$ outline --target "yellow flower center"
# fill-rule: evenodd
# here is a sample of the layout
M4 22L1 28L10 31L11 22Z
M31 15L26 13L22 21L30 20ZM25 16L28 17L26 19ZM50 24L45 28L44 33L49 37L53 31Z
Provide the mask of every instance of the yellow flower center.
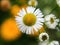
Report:
M28 14L27 14L23 17L23 21L25 25L30 26L34 25L36 22L36 16L34 14L30 13Z
M32 1L31 5L34 6L35 5L35 1Z
M54 23L54 19L52 17L50 20L51 24Z

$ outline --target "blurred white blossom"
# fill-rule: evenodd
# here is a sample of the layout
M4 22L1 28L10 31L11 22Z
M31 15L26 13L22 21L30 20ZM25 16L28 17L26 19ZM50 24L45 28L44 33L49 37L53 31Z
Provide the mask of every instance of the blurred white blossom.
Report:
M58 25L59 19L58 20L54 14L48 14L50 15L46 15L45 18L45 23L48 28L55 29L56 26Z
M48 45L49 41L42 41L44 42L39 42L38 45Z
M33 6L35 6L35 8L38 4L37 0L29 0L28 5Z
M57 41L53 41L49 44L47 45L59 45L59 42Z
M39 40L43 42L44 41L45 41L49 40L49 36L45 31L43 34L42 32L39 36Z
M56 0L57 3L60 8L60 0Z

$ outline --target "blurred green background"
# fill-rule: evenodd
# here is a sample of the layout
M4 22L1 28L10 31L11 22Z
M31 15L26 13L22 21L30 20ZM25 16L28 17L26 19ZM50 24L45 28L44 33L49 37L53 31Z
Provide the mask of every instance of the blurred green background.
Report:
M37 0L38 2L38 6L35 8L40 8L40 9L44 15L47 15L51 13L55 14L57 17L58 18L60 19L60 7L57 5L56 0ZM12 41L8 42L4 41L0 36L0 45L38 45L38 41L37 37L30 37L29 35L23 34L22 37L20 37L19 39ZM50 37L50 41L55 40L59 41L60 43L60 31L49 29L45 29L47 33L48 33ZM0 8L0 27L2 23L3 25L4 20L5 20L11 17L10 11L9 10L5 12L3 12ZM25 3L21 2L20 2L17 0L10 0L12 6L13 5L18 4L20 6L26 3L27 4L29 0L25 0L27 1ZM60 30L60 25L59 28Z

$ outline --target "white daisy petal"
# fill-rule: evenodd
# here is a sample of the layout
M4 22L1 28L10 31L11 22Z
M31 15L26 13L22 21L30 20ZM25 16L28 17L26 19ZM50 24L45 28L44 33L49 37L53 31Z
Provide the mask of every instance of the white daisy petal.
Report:
M37 28L35 29L39 29L38 25L33 25Z
M32 27L31 33L34 34L34 31Z
M42 26L39 24L35 24L37 25L33 25L38 29L40 29Z
M20 12L22 12L21 10L18 14L21 18L23 15L24 14Z
M38 18L37 20L41 22L44 22L44 18Z
M24 28L23 25L20 25L18 26L21 31L23 32L22 28Z
M17 21L19 19L21 18L19 16L15 16Z
M21 32L25 32L25 27L23 26L19 28L23 31Z
M38 24L42 26L44 24L42 23L38 21L38 22L35 23Z
M22 16L22 14L18 13L17 14L18 16Z
M26 12L23 7L19 14L21 15L19 16L22 16L26 14Z
M28 27L30 28L27 30L29 30L29 34L31 34L32 30L32 27Z
M29 28L26 29L26 34L29 34Z
M17 16L16 16L15 20L18 22L22 21L21 20L21 17Z
M34 25L33 27L36 32L38 31L38 30Z
M38 30L40 28L41 30L42 25L38 24L36 25L39 27Z
M17 20L17 22L16 20L17 24L23 24L24 25L22 21L23 20Z
M23 15L27 14L25 13L27 12L23 9L25 8L22 8Z
M38 15L41 11L38 9L33 13L36 15Z
M35 8L31 6L26 8L28 14L29 13L33 13L35 9Z
M25 33L27 28L25 27L27 26L22 26L21 29L21 31Z
M40 18L44 16L44 15L41 14L43 13L39 13L37 16L37 18Z

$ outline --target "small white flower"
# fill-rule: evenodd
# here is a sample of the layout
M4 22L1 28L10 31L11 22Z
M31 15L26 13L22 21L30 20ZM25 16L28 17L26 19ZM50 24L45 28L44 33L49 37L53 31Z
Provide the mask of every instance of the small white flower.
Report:
M37 0L29 0L28 4L32 6L35 6L35 8L38 4Z
M60 8L60 0L56 0L57 3Z
M58 25L59 19L56 19L56 16L52 14L45 16L45 23L48 28L55 29L56 26Z
M48 45L49 41L42 41L44 42L39 42L38 45Z
M48 41L49 39L49 35L46 33L41 33L39 36L39 40L42 41Z
M57 41L53 41L48 45L59 45L59 42Z
M15 18L18 26L20 30L24 33L29 34L34 34L34 30L37 32L43 25L44 19L42 14L40 10L35 8L31 6L27 7L26 9L22 8L18 14L19 15L15 17L17 18Z

